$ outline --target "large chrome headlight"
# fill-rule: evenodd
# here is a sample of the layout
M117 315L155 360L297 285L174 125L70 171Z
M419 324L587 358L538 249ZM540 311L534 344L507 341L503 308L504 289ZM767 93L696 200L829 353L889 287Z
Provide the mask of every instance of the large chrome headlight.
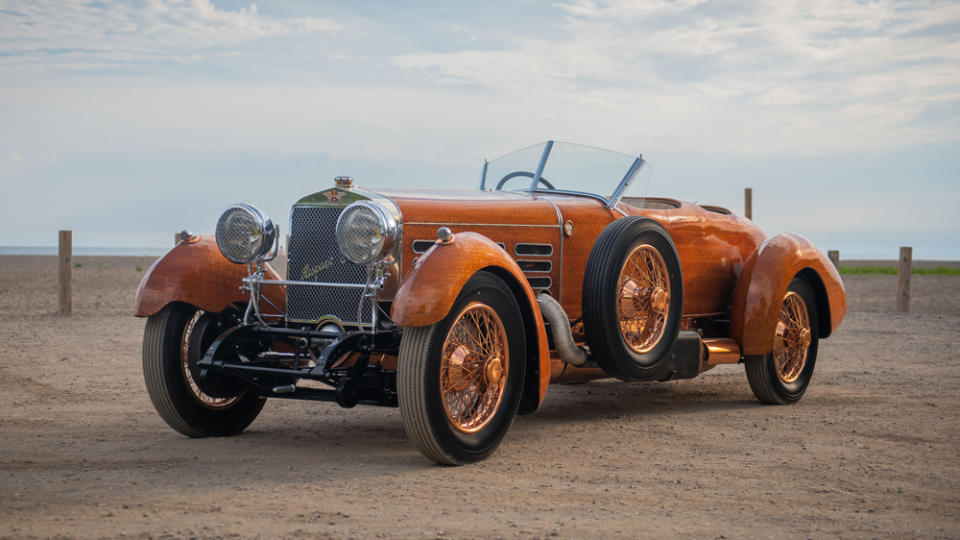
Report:
M269 255L279 235L279 229L264 212L252 205L244 203L239 203L230 207L221 215L216 228L216 240L219 248L224 257L233 262L242 264L249 263Z
M349 260L357 264L365 265L384 259L390 255L399 235L399 227L395 218L382 206L369 201L358 201L345 208L338 219L336 227L336 240L341 253Z

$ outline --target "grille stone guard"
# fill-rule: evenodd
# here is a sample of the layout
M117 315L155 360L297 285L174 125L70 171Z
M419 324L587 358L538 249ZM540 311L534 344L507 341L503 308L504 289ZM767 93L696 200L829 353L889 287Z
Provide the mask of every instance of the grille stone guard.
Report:
M335 239L336 224L346 205L341 197L336 203L295 205L290 214L290 229L291 233L286 280L295 281L360 285L360 287L330 287L317 289L313 286L290 285L286 291L287 302L286 321L295 323L318 324L325 316L332 316L342 323L362 327L372 324L371 313L363 303L372 301L363 296L362 287L371 280L371 268L347 261L338 248Z
M377 333L378 317L378 309L376 299L378 293L386 281L388 273L384 272L382 265L377 264L368 281L363 284L316 282L293 280L272 280L264 279L264 271L261 264L249 276L242 279L241 290L249 292L250 298L244 317L243 323L246 327L254 323L250 321L252 317L256 317L256 322L262 325L268 325L260 308L262 297L261 290L263 285L274 286L299 286L362 289L361 300L358 310L362 309L363 302L370 298L371 310L370 317L371 321L370 325L373 333ZM356 325L363 327L362 322Z

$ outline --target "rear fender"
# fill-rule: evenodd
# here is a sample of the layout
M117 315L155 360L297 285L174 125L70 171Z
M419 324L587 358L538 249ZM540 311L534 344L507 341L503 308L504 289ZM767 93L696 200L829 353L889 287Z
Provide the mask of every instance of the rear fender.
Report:
M816 293L821 338L828 337L844 318L846 311L846 299L845 292L839 273L827 257L808 240L793 234L780 234L767 239L746 261L734 291L730 323L731 337L740 343L744 355L762 355L773 351L775 329L782 300L792 279L798 275L808 282Z
M503 279L514 292L523 315L526 339L528 345L524 394L521 406L521 413L533 412L543 400L550 378L550 366L549 349L543 321L534 293L516 262L494 242L482 235L470 232L456 233L454 241L448 244L436 243L422 256L415 267L405 278L394 298L390 315L394 323L402 327L425 326L439 322L448 314L461 290L468 280L479 270L490 271Z
M235 303L246 303L250 296L240 290L241 280L248 275L246 265L232 263L223 257L213 236L194 236L177 244L174 248L154 263L145 274L137 290L134 314L139 317L151 316L172 302L183 302L210 312L220 312ZM285 311L285 288L280 286L263 287L263 297L273 303L281 312ZM264 279L279 279L278 274L267 264Z

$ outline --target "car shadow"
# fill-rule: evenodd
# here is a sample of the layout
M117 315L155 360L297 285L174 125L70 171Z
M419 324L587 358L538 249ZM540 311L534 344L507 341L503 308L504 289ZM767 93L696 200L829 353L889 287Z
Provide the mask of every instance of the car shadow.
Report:
M169 432L152 437L158 450L162 448L173 454L187 453L201 456L215 456L243 464L254 456L259 467L284 471L289 464L297 464L298 474L311 470L328 470L332 467L364 465L350 474L371 475L383 474L386 466L393 471L428 469L437 466L418 453L404 431L399 409L374 407L341 408L333 404L311 404L269 410L242 434L230 438L186 439ZM743 386L743 381L736 383L719 378L711 382L624 383L617 381L596 381L584 384L551 386L544 403L536 413L524 416L511 428L506 440L516 442L549 436L549 431L565 424L596 421L614 418L668 418L683 414L704 414L763 408ZM212 463L201 458L201 464L208 468Z

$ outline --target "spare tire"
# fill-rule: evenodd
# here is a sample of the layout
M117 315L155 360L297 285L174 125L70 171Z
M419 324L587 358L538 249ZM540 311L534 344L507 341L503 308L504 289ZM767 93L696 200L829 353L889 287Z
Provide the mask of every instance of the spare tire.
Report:
M582 312L585 335L591 350L591 356L606 373L625 381L665 378L664 363L679 332L683 301L683 283L677 250L669 234L657 221L637 216L623 217L608 225L598 237L592 249L585 269L582 297Z

